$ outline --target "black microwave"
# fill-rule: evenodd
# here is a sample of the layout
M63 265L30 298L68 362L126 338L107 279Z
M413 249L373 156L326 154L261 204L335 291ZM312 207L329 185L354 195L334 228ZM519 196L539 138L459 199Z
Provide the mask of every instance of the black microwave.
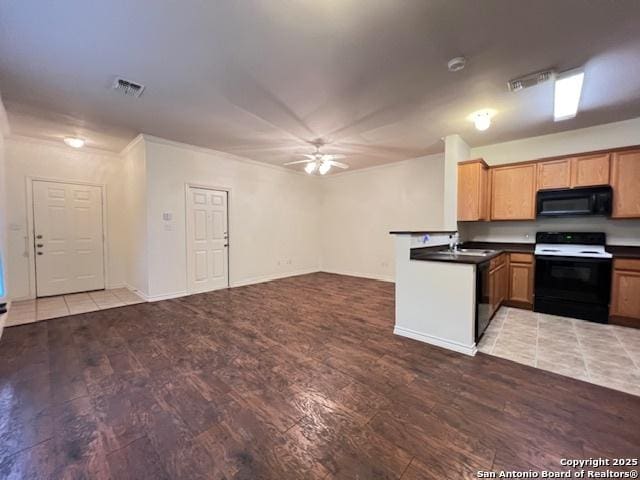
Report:
M610 216L612 211L612 202L613 192L611 186L600 186L596 187L588 187L569 189L545 190L537 192L536 201L536 211L538 217L579 216L589 215L600 216Z

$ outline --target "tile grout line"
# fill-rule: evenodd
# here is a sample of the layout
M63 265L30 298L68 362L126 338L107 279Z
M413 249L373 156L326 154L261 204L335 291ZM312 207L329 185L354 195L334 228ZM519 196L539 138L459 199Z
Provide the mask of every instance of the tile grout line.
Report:
M504 317L500 326L497 333L496 338L495 338L491 347L488 353L493 355L493 351L497 343L505 323L506 319L508 316L509 311L507 309L504 316Z
M624 343L620 338L617 333L616 329L614 329L613 332L614 335L622 347L622 348L625 353L631 360L631 361L635 368L640 374L640 364L636 361L634 357L627 349Z

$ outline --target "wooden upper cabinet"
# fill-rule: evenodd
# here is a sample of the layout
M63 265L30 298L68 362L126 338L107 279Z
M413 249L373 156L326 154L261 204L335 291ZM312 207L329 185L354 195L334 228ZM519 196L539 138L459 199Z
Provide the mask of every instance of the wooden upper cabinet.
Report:
M488 219L488 166L481 160L477 160L462 163L458 165L457 217L458 221L476 221Z
M524 220L535 219L536 166L535 162L530 164L505 166L491 169L491 220Z
M571 159L563 159L554 161L542 162L537 165L537 189L540 190L546 189L569 188L571 184Z
M602 185L608 185L610 180L610 153L576 157L571 159L571 187L582 187Z
M613 154L611 169L611 183L613 190L613 210L612 217L617 218L640 218L640 150L630 150L632 151L617 152Z
M537 166L537 190L583 187L602 185L609 184L610 177L609 173L610 169L610 153L602 154L582 156L557 160L545 161L539 162Z

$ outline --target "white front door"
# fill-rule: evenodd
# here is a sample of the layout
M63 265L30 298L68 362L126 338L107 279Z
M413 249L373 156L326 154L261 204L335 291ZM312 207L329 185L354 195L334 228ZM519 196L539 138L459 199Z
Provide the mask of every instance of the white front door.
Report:
M34 236L37 297L104 289L104 258L102 204L102 187L57 182L33 181Z
M190 293L203 292L228 287L228 237L227 192L201 188L189 187L187 198L187 252L188 288Z

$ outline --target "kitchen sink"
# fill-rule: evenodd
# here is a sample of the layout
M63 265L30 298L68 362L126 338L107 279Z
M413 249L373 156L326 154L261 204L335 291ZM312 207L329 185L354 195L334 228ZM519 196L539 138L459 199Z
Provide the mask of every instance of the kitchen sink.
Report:
M484 257L492 255L496 253L496 250L474 249L460 249L456 251L444 250L432 253L429 255L438 255L450 257L470 256L479 257Z
M454 254L476 256L487 256L492 255L496 253L496 250L474 249L460 249L455 252L452 253Z

